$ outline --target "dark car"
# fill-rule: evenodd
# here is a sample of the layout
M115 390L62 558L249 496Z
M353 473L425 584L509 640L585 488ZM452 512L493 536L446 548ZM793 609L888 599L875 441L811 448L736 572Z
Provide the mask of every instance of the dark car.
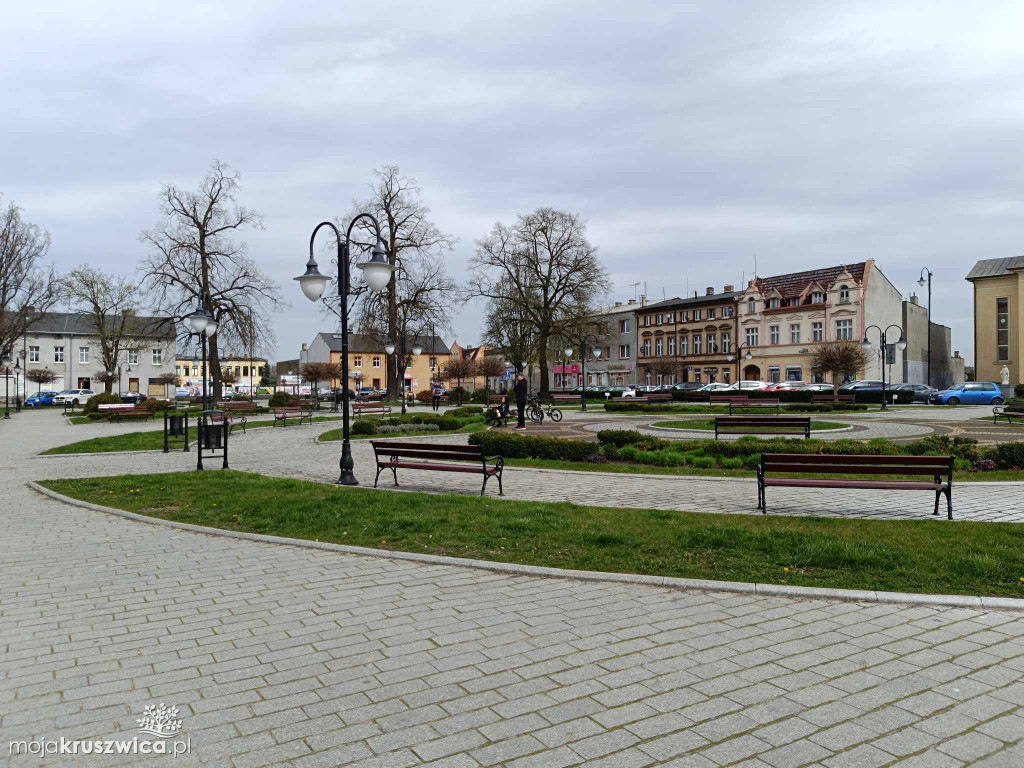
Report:
M679 391L693 391L701 388L703 385L698 382L683 382L672 385L672 389Z
M892 387L891 391L899 392L904 391L913 392L914 402L925 403L929 401L930 396L938 391L936 388L921 384L916 384L904 383Z
M134 405L137 405L148 399L146 395L139 392L130 391L128 392L120 392L118 395L122 402Z

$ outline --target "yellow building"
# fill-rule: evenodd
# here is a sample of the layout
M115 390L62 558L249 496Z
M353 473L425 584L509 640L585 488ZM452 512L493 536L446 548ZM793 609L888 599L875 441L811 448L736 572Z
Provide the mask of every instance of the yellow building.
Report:
M222 371L226 372L230 370L237 376L237 381L233 386L237 391L248 391L251 382L253 387L258 389L261 377L267 372L268 361L264 358L226 354L220 359ZM194 362L191 356L185 356L179 352L175 364L175 373L178 377L178 386L202 386L202 360L197 356Z
M379 390L387 389L391 362L382 344L373 336L366 334L350 334L348 356L350 383L353 388L369 386ZM449 348L440 337L419 336L408 339L405 352L411 361L405 372L406 386L413 395L429 388L431 380L450 355ZM342 360L342 338L340 333L320 332L303 353L306 357L305 362L327 362L340 365ZM413 348L420 345L422 350L420 355L413 355ZM331 382L331 388L340 387L340 379Z
M965 278L973 284L974 302L974 359L976 380L1001 382L1001 371L1005 366L1009 372L1009 384L1024 383L1024 369L1021 364L1024 357L1024 322L1020 311L1024 306L1024 256L1007 258L979 260Z

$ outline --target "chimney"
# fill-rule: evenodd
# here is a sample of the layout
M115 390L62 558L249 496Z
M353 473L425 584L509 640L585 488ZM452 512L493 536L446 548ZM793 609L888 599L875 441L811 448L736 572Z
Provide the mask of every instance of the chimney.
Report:
M640 304L641 306L645 306L647 302L647 297L644 295L640 295Z
M960 355L959 351L954 351L954 358L959 358L960 356Z
M710 287L706 287L706 295L710 296L714 294L714 288L709 286Z
M749 280L748 281L748 288L750 288L754 286L754 281L755 280L751 279Z
M734 290L734 285L730 284L726 284L723 289L724 292L733 292Z
M697 298L698 297L698 293L695 289L693 292L693 298Z
M622 306L622 302L620 301L615 301L614 307L620 307Z
M302 343L301 349L302 351L306 351L307 349L307 345L306 343Z
M914 305L918 305L919 302L916 293L912 293L910 297L909 302Z
M634 299L629 299L627 303L628 305L632 305L636 304L636 300Z

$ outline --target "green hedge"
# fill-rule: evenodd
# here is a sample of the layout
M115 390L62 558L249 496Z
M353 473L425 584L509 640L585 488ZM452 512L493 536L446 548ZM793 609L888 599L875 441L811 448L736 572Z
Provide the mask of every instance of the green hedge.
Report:
M482 446L486 456L500 455L505 458L532 458L571 461L590 461L598 452L598 448L594 443L587 441L493 432L479 432L469 435L469 443Z
M1014 387L1014 398L1024 398L1024 384L1015 384Z
M604 404L606 412L630 413L668 414L693 412L698 413L710 413L723 412L727 411L727 406L677 406L666 403L649 404L624 402L612 402ZM813 403L808 402L784 405L783 410L787 412L805 413L860 412L866 411L868 406L863 404L843 403Z
M484 408L479 406L464 406L449 410L444 415L456 418L462 418L481 414L484 412Z

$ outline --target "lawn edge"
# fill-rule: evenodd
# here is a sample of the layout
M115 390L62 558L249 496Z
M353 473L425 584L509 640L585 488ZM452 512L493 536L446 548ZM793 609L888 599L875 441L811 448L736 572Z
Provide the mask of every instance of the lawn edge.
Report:
M959 595L926 594L828 588L678 578L649 575L564 569L377 549L228 530L155 518L66 496L30 480L26 485L41 494L70 505L118 516L135 521L209 535L378 558L401 560L484 570L511 575L569 579L581 581L625 583L662 587L683 591L712 591L804 599L824 599L851 602L863 602L982 609L998 609L1024 611L1024 599Z

